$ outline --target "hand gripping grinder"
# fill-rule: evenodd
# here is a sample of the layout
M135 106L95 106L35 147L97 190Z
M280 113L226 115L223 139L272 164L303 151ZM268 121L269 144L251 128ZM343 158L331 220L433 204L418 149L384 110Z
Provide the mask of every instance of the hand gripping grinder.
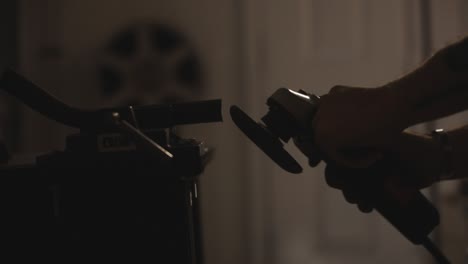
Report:
M231 106L230 113L233 121L244 134L278 165L283 169L291 173L302 173L302 168L299 164L283 147L283 142L287 143L290 139L309 135L312 140L312 129L311 124L315 114L320 105L320 97L303 91L295 91L284 88L279 88L267 99L268 112L261 118L261 122L255 122L237 106ZM372 182L368 196L377 211L408 239L415 244L421 244L426 247L439 263L449 263L443 255L427 237L439 223L439 215L437 210L418 190L414 190L411 194L399 195L397 190L389 190L379 180L378 169L370 168L368 169L352 170L350 177L356 177L356 173L367 178Z

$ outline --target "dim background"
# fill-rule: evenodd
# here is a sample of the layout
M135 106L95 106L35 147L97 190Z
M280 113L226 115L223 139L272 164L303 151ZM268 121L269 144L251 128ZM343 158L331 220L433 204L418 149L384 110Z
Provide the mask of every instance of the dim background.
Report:
M215 149L215 156L201 177L203 235L206 263L238 264L369 263L431 263L431 258L422 248L412 245L376 213L361 214L356 207L345 202L340 192L328 188L323 178L323 167L308 168L300 175L289 175L279 169L239 133L230 120L227 107L236 103L256 119L266 112L265 99L280 86L322 95L336 84L369 87L381 85L398 77L415 67L432 52L468 32L468 2L461 0L442 1L326 0L131 0L42 0L2 0L0 6L1 22L0 29L0 68L13 67L39 85L71 105L92 108L114 104L119 89L142 93L156 103L165 96L177 95L179 100L223 99L224 123L184 126L180 132L185 136L202 140ZM2 136L11 151L16 154L45 152L63 148L66 135L74 131L44 118L2 95L1 116ZM460 180L437 185L425 193L433 197L442 215L442 222L433 237L456 264L466 261L468 202L463 203ZM155 50L150 29L155 25L162 25L179 38L175 49ZM130 30L132 46L126 55L115 53L110 43ZM466 122L466 115L462 114L432 124L419 126L415 130L424 131L436 126L455 127ZM304 166L307 162L297 151L287 147ZM180 73L177 65L187 65L189 74Z

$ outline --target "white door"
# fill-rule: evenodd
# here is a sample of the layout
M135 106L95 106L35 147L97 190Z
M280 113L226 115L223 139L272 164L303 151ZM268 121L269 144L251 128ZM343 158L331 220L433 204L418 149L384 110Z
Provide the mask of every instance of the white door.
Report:
M251 109L257 118L266 112L265 99L280 86L297 90L302 89L319 95L327 93L330 88L338 84L354 86L373 87L395 79L420 62L419 3L415 1L383 1L361 0L350 1L334 0L259 0L246 6L250 26L254 25L247 41L250 45L255 73L249 74L254 83L251 93L258 95L251 104L259 104ZM414 246L401 235L381 217L375 213L363 214L354 206L347 203L339 191L329 188L324 181L323 166L314 169L308 168L300 175L290 175L265 158L258 158L255 177L251 182L255 189L253 201L260 200L251 210L257 221L252 231L252 238L263 250L251 252L257 263L297 264L320 263L424 263L429 257L422 247ZM307 161L292 147L290 152L306 167Z

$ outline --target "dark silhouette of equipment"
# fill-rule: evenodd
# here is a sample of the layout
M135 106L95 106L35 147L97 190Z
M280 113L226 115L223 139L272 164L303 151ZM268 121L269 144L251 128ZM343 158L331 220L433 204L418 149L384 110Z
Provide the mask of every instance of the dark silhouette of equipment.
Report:
M203 263L199 209L199 196L198 180L213 152L201 142L193 139L183 139L172 133L171 127L179 125L222 121L221 110L221 100L202 101L179 104L153 105L92 110L84 110L68 106L13 71L7 70L0 78L0 88L38 112L55 121L79 129L79 133L68 135L65 150L38 155L32 163L15 164L8 154L2 156L0 171L0 206L2 210L1 242L3 246L1 259L6 257L10 251L16 260L31 259L52 263L124 262L139 263L156 262L198 264Z

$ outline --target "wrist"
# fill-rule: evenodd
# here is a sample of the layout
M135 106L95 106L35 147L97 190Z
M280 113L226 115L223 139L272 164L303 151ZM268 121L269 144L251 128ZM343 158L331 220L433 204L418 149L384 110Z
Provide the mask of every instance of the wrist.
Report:
M441 156L440 160L441 166L441 170L436 177L435 182L452 179L454 178L453 159L453 148L450 142L448 133L442 129L437 129L431 132L431 136L433 140L438 146Z
M464 126L457 129L452 130L447 132L449 141L453 148L452 157L452 164L454 173L453 178L464 178L468 177L468 167L467 163L468 151L468 126Z

